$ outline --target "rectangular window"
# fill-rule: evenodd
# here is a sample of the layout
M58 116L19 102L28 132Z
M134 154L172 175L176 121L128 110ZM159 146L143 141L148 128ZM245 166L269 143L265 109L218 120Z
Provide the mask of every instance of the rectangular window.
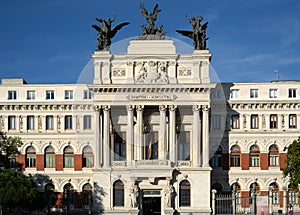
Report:
M278 192L272 192L272 204L274 205L278 205L279 203L279 199Z
M27 116L27 130L33 130L34 128L34 116Z
M68 130L72 129L72 116L70 115L66 115L65 118L65 130Z
M277 98L278 94L278 90L276 89L270 89L269 92L269 98Z
M17 98L17 92L15 91L8 91L8 100L16 100Z
M214 155L211 159L211 167L221 167L221 157L222 159L221 155Z
M83 167L93 167L93 154L84 154L83 157Z
M297 90L295 89L289 89L288 92L288 97L291 98L296 98L296 94Z
M278 121L277 114L271 114L270 117L270 128L273 129L277 128L278 123L276 122Z
M45 156L45 167L48 168L54 168L55 166L55 155L54 153L52 154L47 153Z
M35 100L35 91L31 90L27 91L27 100Z
M290 114L289 117L289 128L297 128L297 118L296 114Z
M230 92L230 98L234 98L232 99L236 98L239 98L239 89L232 89Z
M119 131L114 133L114 160L117 161L121 161L126 160L126 132L121 132Z
M53 116L46 116L46 130L53 130L54 129L53 124Z
M296 193L297 192L294 192L290 190L289 189L288 196L288 203L292 204L293 206L296 202L296 200L298 197Z
M230 158L230 163L231 167L240 167L240 155L238 154L232 154Z
M26 167L32 168L36 167L36 155L34 154L27 154L26 157Z
M220 129L221 119L220 115L213 115L213 129Z
M258 129L259 127L259 119L257 114L253 114L255 115L251 115L251 126L250 124L251 129Z
M234 129L239 129L239 115L238 114L236 115L232 115L231 120L231 128Z
M74 166L74 155L72 154L65 154L64 157L64 168L73 168Z
M258 98L258 89L250 89L250 98Z
M270 154L269 157L270 155L269 160L269 166L279 166L279 163L278 154Z
M54 91L52 90L47 90L46 93L46 100L53 100L54 98Z
M221 98L221 94L220 89L214 89L213 91L212 89L211 98L214 99L220 99Z
M92 93L88 90L84 90L84 99L92 99Z
M15 130L16 128L16 116L8 116L8 130Z
M83 119L84 119L84 129L91 129L91 116L89 115L85 115Z
M250 167L259 167L260 165L260 159L259 154L253 154L251 155L250 156Z
M65 93L65 99L69 100L73 99L73 90L66 90Z
M178 160L190 160L190 131L180 131L178 142Z
M151 131L147 133L146 133L144 137L145 137L145 144L143 152L144 154L144 159L152 160L157 159L158 159L158 132L156 131Z

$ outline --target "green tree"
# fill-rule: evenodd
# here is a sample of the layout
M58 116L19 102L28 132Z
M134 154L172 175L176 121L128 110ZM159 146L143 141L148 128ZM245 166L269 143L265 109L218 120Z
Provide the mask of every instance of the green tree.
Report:
M31 208L39 195L39 192L34 182L28 177L15 171L6 170L1 174L0 175L0 203L2 206L2 208L9 208L10 210L11 211L17 207L20 208Z
M11 167L11 158L20 153L18 149L18 148L22 146L23 142L22 144L21 138L17 137L13 137L9 136L9 138L4 132L0 131L0 167L5 167L3 168L7 169Z
M284 177L289 177L290 183L290 187L295 190L299 190L300 178L300 137L296 140L294 140L294 142L284 149L287 150L287 155L286 166L283 170Z

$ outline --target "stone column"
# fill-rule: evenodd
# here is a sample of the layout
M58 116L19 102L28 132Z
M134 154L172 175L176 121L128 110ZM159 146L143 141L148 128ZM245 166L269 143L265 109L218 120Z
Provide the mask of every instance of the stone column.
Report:
M202 150L202 164L203 166L208 167L209 165L209 108L207 105L203 105L205 106L202 106L202 112L203 116L202 125Z
M100 129L100 114L101 106L96 106L94 107L95 113L95 137L96 151L94 157L95 155L95 167L97 168L101 167L101 144Z
M198 105L194 105L193 108L193 126L194 130L193 133L192 156L191 156L192 158L193 166L199 166L201 162L200 161L201 157L200 150L201 150L200 143L201 145L200 138L200 131L201 133L200 126L200 116L199 114L200 110L200 106Z
M137 126L136 140L135 149L136 147L135 153L136 151L136 160L142 160L143 158L143 107L144 106L140 105L136 107L137 113L137 122L136 126Z
M126 142L126 154L127 166L130 164L133 159L133 153L134 141L133 134L134 136L133 128L134 130L133 123L133 112L134 106L130 105L128 105L127 107L126 105L127 111L127 125Z
M19 123L20 125L19 121L20 122L19 118L21 117L17 115L16 114L15 123L15 127L16 131L19 131L20 130L20 126ZM26 126L27 124L27 117L25 123L26 121Z
M103 109L103 166L104 168L108 168L110 165L110 153L111 155L110 146L110 121L109 117L110 113L110 107L108 106L104 106Z
M177 156L176 151L177 153L176 144L176 106L172 105L170 106L169 107L169 145L169 157L170 161L176 164L176 158Z
M167 151L166 142L166 108L164 105L160 105L162 106L159 106L160 114L160 122L159 139L159 147L158 145L159 150L159 154L158 159L161 160L166 160Z
M287 187L284 186L283 189L283 211L282 209L283 214L287 214Z

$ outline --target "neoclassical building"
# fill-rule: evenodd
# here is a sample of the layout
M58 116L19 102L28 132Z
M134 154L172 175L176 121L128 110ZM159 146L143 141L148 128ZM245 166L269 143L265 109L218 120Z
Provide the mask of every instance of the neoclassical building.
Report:
M294 212L299 212L299 193L291 189L290 190L288 178L283 178L282 168L285 168L286 153L285 148L299 137L300 116L299 107L299 99L300 81L273 81L271 82L245 83L220 83L212 92L212 101L211 99L212 115L212 133L224 132L223 140L216 146L212 150L211 165L213 169L212 174L212 187L220 193L232 192L232 185L236 186L236 195L241 198L237 203L240 208L250 208L251 202L241 201L246 197L251 196L253 191L253 185L256 184L256 193L260 196L265 196L268 200L268 212L274 212L282 211L285 214L288 210L288 205L293 205ZM218 108L221 105L226 104L226 114ZM210 145L214 145L213 136L212 134Z
M177 54L173 40L132 40L125 55L115 55L107 51L96 51L92 56L94 67L94 77L93 84L75 84L67 85L49 84L37 85L27 84L23 79L3 79L0 89L1 101L1 129L10 135L22 137L23 143L21 154L17 159L26 174L36 175L41 189L49 194L49 209L54 210L66 210L73 211L84 209L107 214L172 214L176 212L183 214L210 214L211 169L209 165L209 124L210 93L216 84L210 83L209 70L211 55L208 50L196 50L189 54Z

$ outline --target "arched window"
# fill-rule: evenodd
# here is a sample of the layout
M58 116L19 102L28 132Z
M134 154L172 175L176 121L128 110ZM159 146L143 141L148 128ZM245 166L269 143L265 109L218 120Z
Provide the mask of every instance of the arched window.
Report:
M114 208L116 206L124 206L124 185L122 181L120 180L118 180L114 182L113 187L113 204Z
M47 205L47 210L50 215L51 212L51 208L55 206L56 202L55 186L51 183L49 183L45 185L45 189Z
M272 204L274 205L278 205L279 203L279 187L277 183L275 182L274 182L270 184L270 186L272 189Z
M26 167L32 167L30 168L36 167L36 151L34 147L33 146L29 146L26 150Z
M93 167L93 152L91 147L89 146L85 146L83 149L82 156L82 160L83 158L82 163L83 167Z
M83 201L84 205L88 205L91 206L93 201L92 202L92 197L93 193L91 184L89 183L85 183L87 184L84 184L82 188L83 196Z
M260 151L258 146L256 145L252 145L250 148L250 167L259 167L260 165Z
M240 149L238 145L233 145L230 150L231 153L230 158L230 163L231 167L240 167L240 153L241 155Z
M66 148L65 146L64 153L64 168L73 168L74 166L74 155L73 148L71 146L67 146Z
M220 146L219 145L215 152L212 158L211 159L211 167L221 167L222 151L222 147Z
M269 149L269 166L279 166L279 152L278 147L274 144L270 146Z
M54 168L55 166L55 151L53 147L51 146L47 146L45 149L44 160L45 158L45 168Z
M190 190L191 190L189 181L185 180L184 180L180 182L179 187L179 206L190 206L191 204L191 197Z
M211 186L213 187L211 188L216 190L218 194L222 193L222 189L223 189L221 184L219 183L215 183Z
M236 204L241 204L241 188L239 184L238 183L234 183L231 187L231 191L234 192L235 192L236 198Z
M74 189L72 185L70 184L72 183L68 183L64 185L63 190L63 204L67 209L67 213L70 213L71 204L72 206L74 202Z
M252 202L253 198L252 198L255 192L256 195L260 193L260 187L258 183L256 182L255 182L251 184L250 187L250 196L251 196L250 200L250 204L252 204Z

